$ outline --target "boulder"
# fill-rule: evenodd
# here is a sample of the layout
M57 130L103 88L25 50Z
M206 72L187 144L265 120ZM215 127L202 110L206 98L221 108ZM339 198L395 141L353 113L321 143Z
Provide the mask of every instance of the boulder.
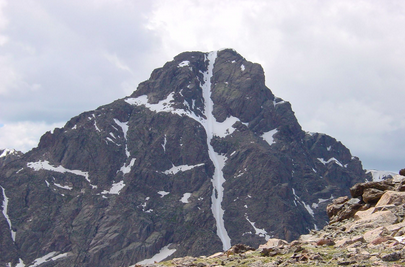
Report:
M259 248L260 249L268 248L279 247L288 245L288 242L284 240L275 238L274 238L267 240L266 244L260 245Z
M371 230L368 231L364 233L363 237L365 241L369 243L370 242L374 240L378 237L385 236L389 234L389 232L386 227L378 227L378 228Z
M362 204L360 204L360 200L356 198L353 198L348 201L343 203L344 204L338 204L332 203L327 206L327 213L330 219L330 223L339 222L337 221L342 221L351 217L361 208L362 208Z
M398 206L399 205L405 204L405 192L387 191L382 195L382 196L378 202L377 201L376 207L393 204Z
M388 190L392 190L394 189L394 185L392 181L392 179L388 180L386 180L378 182L371 182L363 183L359 183L350 188L350 193L353 198L362 197L363 193L366 188L373 188L378 189L384 191Z
M349 230L353 231L356 230L367 228L376 228L381 226L385 226L393 224L397 222L397 217L394 213L389 210L378 211L377 212L375 208L370 208L370 209L363 211L359 211L355 213L354 217L355 221L353 225L350 226Z
M389 253L382 256L381 259L384 261L396 261L400 259L401 259L401 253L397 252L391 252L393 253Z
M384 191L374 188L365 188L362 195L362 198L365 203L374 203L378 202L378 201L384 193Z
M363 236L359 235L351 238L352 237L348 237L342 238L335 242L335 246L336 248L345 247L352 244L359 242L364 243L365 241Z

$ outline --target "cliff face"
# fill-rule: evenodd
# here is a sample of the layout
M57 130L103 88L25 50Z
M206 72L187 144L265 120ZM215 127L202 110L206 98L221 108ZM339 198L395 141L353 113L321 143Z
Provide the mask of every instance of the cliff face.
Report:
M324 134L304 132L295 118L290 103L274 96L265 85L263 71L260 65L249 62L234 51L229 49L211 53L193 52L182 53L152 73L150 79L142 83L132 95L73 118L62 128L44 134L36 148L0 169L0 184L2 188L3 212L0 216L1 230L0 264L14 266L19 262L28 265L41 260L45 266L128 266L154 255L163 248L173 257L188 255L207 255L239 243L257 246L272 237L292 240L312 229L324 226L328 219L324 209L333 197L348 194L351 185L365 180L366 176L359 159L352 157L348 149L333 138Z

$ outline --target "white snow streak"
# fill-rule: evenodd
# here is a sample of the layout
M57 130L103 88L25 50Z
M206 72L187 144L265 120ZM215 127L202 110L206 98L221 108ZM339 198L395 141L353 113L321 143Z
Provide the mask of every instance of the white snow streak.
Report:
M12 230L12 225L10 219L8 215L8 199L6 195L5 190L1 185L0 188L2 189L3 197L3 201L2 205L3 209L3 214L6 219L7 223L8 222L11 234L11 236L14 243L15 241L16 232Z
M296 189L292 188L292 191L295 199L294 202L297 207L297 205L295 201L300 202L298 203L302 204L309 214L313 217L314 217L314 212L309 205L308 205L297 196L299 195L296 195L295 190Z
M54 183L55 186L60 188L68 190L72 190L73 188L74 187L68 186L64 186L60 184L56 183ZM49 187L49 183L46 181L44 181L48 183L48 187Z
M115 123L122 129L124 135L125 143L125 151L128 158L130 155L129 150L128 152L127 141L127 137L128 127L129 129L128 124L128 122L121 122L117 119L114 118Z
M333 162L342 167L344 167L343 164L339 162L336 158L333 157L331 158L330 159L326 161L322 158L317 158L319 161L325 165L331 162ZM346 168L346 165L345 166Z
M33 264L32 264L27 267L35 267L47 262L56 260L60 258L62 258L68 256L68 253L61 254L57 255L56 254L60 252L51 252L39 258L35 259Z
M84 172L80 170L73 170L67 169L62 166L55 167L49 164L49 161L45 160L46 161L30 162L27 163L27 167L34 169L34 171L38 171L43 169L46 170L62 173L66 173L66 172L75 174L76 175L82 176L89 182L92 187L93 188L97 188L97 186L91 184L91 181L90 181L88 172Z
M301 202L305 208L312 217L314 217L314 212L309 205L308 205L303 201L301 201Z
M282 104L287 103L287 101L285 101L282 99L278 97L276 97L273 102L273 105L276 106Z
M247 215L245 213L245 217L246 219L251 225L254 229L255 230L255 234L261 237L264 237L267 242L271 237L270 234L269 236L266 230L255 227L255 222L250 221Z
M224 211L221 204L223 197L223 184L225 180L223 176L222 170L225 164L226 157L218 154L210 144L216 129L221 128L222 124L217 122L212 113L213 109L213 102L211 98L211 79L213 75L213 69L217 54L217 52L210 52L207 58L209 62L207 73L204 73L204 84L202 84L203 94L205 105L205 114L207 118L206 120L202 122L207 134L207 141L209 156L215 167L214 175L212 180L213 184L212 205L212 211L216 222L217 230L217 234L221 240L223 245L223 251L228 250L231 246L231 241L225 228L223 217Z
M166 146L167 142L166 133L164 136L164 141L162 145L164 152L166 152Z
M184 172L192 169L196 167L202 166L205 164L203 163L199 163L201 164L191 165L184 165L174 166L170 169L163 172L163 173L167 175L169 174L173 174L173 175L181 171L182 172Z
M156 262L159 262L165 259L171 255L177 250L175 249L169 249L169 246L172 244L168 244L168 245L162 248L161 249L160 251L151 258L150 259L146 259L135 264L138 265L143 265L152 264ZM133 267L136 265L133 265L129 267Z

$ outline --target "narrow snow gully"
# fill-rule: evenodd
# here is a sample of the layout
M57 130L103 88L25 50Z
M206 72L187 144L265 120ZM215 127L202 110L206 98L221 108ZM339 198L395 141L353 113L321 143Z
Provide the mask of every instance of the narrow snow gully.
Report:
M3 201L2 206L3 210L3 214L6 219L7 223L8 223L11 235L13 242L15 242L16 232L12 230L12 227L10 219L8 215L8 200L9 200L5 193L5 189L1 186L0 187L1 188L3 195Z
M207 134L207 141L209 156L215 167L214 175L212 178L213 187L212 200L212 209L213 215L216 221L217 230L217 234L222 242L224 251L229 249L231 246L231 241L225 228L224 219L223 220L224 211L221 205L223 198L223 184L225 181L222 170L225 164L226 157L216 153L211 145L211 141L214 135L215 127L222 127L221 123L217 122L212 113L213 109L213 102L211 98L211 80L213 73L214 64L217 56L217 52L210 52L206 58L208 61L208 71L203 73L204 80L202 85L205 108L205 115L207 119L202 122Z

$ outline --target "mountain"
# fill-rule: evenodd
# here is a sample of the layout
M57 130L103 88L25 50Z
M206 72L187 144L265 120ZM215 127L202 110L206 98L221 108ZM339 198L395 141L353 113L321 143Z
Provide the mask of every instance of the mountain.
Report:
M234 50L227 49L215 52L185 52L151 73L150 79L140 84L132 95L72 118L64 126L42 136L38 146L0 169L0 181L3 212L0 216L0 266L130 266L163 251L170 257L207 255L214 252L229 249L233 244L242 243L255 247L273 237L294 240L311 229L323 227L329 221L324 208L335 197L348 194L351 186L368 178L358 158L353 157L344 145L328 135L302 131L289 102L275 96L266 86L262 66L246 60Z
M367 175L368 174L371 174L372 178L371 181L381 181L392 178L396 175L398 174L390 171L371 170L366 170Z

